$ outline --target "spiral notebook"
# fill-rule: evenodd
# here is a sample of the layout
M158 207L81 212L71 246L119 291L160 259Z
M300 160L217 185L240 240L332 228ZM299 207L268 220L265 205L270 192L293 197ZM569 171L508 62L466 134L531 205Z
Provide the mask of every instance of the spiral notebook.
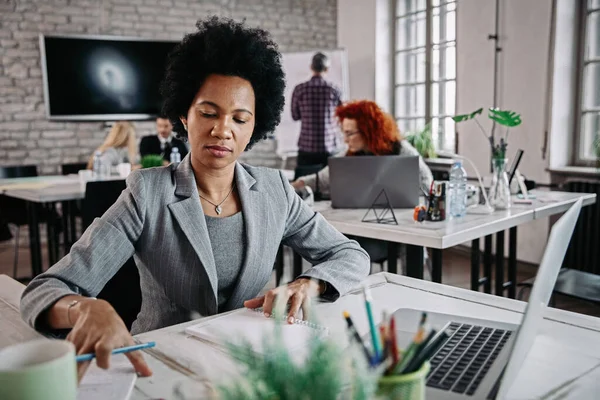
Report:
M275 318L266 318L261 309L243 309L238 311L213 318L205 322L201 322L185 329L186 333L208 343L224 349L226 342L240 343L244 339L250 342L255 352L263 354L263 340L264 336L272 337L276 322ZM328 328L307 321L296 320L294 324L282 323L283 340L288 350L292 351L304 347L309 340L316 335L323 337L328 335Z

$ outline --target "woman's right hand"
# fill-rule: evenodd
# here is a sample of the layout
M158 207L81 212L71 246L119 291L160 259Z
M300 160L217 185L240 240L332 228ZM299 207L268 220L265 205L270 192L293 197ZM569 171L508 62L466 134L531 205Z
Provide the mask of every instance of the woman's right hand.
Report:
M74 325L66 339L75 345L77 355L88 353L95 353L97 365L101 368L108 369L112 350L121 347L134 345L135 343L124 323L112 306L104 300L87 299L76 304L70 311ZM140 351L133 351L125 354L137 372L142 376L151 376L152 372L146 363ZM78 366L78 377L80 381L91 362L80 362Z

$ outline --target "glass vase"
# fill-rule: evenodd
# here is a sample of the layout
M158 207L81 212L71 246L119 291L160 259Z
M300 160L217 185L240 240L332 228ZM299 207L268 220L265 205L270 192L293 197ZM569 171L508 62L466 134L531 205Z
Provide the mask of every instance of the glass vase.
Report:
M510 188L506 169L507 159L503 158L495 158L493 161L493 175L492 182L489 194L489 199L490 205L496 209L505 210L511 208L511 201Z

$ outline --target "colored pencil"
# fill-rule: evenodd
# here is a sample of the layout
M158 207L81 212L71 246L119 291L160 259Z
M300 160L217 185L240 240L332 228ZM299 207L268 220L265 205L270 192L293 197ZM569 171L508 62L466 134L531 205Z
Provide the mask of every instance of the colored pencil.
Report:
M370 364L372 361L372 357L369 351L365 345L362 339L356 330L356 329L348 311L344 311L343 314L344 317L348 326L348 330L349 330L351 335L354 339L360 346L362 348L366 358Z
M371 304L372 298L369 288L366 285L363 290L364 294L366 311L369 323L371 335L372 344L374 352L374 358L378 363L381 359L382 353L381 349L379 336L377 330L374 320L373 315Z
M155 342L150 342L146 343L138 344L136 345L123 347L115 349L111 352L111 355L126 353L143 349L150 348L155 346ZM76 356L76 362L80 362L89 361L96 357L96 353L87 353Z
M392 357L393 366L395 366L399 361L399 352L397 344L397 336L395 324L395 320L394 316L391 317L390 326L390 333L389 331L390 338Z

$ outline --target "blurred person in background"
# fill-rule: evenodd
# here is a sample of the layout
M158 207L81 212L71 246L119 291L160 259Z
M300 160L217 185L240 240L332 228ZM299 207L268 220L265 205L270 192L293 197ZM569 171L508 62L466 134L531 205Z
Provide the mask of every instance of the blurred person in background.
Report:
M188 149L184 142L173 136L173 127L169 119L166 116L162 115L156 118L156 126L157 134L143 137L140 143L140 155L142 158L147 155L161 155L166 162L170 162L171 151L174 147L178 148L182 160L188 153Z
M339 151L339 131L335 121L334 114L335 108L341 104L341 91L331 83L323 78L328 71L331 62L325 54L319 52L314 55L311 64L311 68L313 75L311 79L296 86L293 91L291 107L293 121L301 121L301 130L298 142L298 148L297 165L294 179L315 171L326 166L328 157Z
M406 140L402 136L393 117L382 110L375 102L367 100L359 100L346 103L337 107L335 114L342 128L347 150L335 156L373 156L386 155L419 156L419 172L422 191L428 192L433 178L432 172L414 147ZM329 167L325 167L318 172L308 175L294 181L292 185L297 189L309 186L314 191L329 194Z
M135 164L137 161L137 154L136 135L134 126L130 122L124 121L119 121L114 124L102 145L97 148L89 159L87 169L93 169L94 157L97 152L101 153L100 157L103 164L114 167L122 163L128 163Z

